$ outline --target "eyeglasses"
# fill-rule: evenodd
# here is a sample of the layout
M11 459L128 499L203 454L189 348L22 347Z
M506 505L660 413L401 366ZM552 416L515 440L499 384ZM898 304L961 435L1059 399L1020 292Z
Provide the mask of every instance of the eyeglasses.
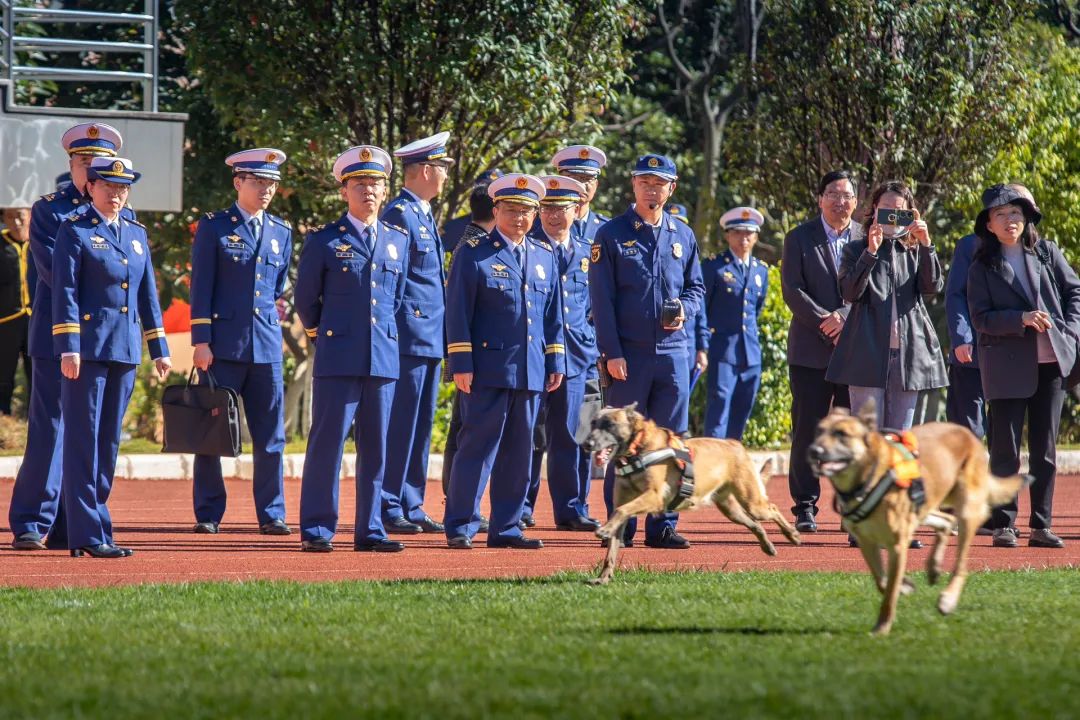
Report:
M851 202L855 199L855 195L848 193L840 193L833 191L824 193L824 197L830 201L840 201L847 203Z
M513 217L527 217L532 215L536 212L534 208L521 209L501 208L500 213Z
M275 187L278 185L278 181L266 178L262 178L249 175L242 178L244 182L249 182L253 183L260 188L266 188Z
M577 204L557 205L548 205L542 205L540 208L540 213L542 214L555 216L566 213L571 210L577 212Z

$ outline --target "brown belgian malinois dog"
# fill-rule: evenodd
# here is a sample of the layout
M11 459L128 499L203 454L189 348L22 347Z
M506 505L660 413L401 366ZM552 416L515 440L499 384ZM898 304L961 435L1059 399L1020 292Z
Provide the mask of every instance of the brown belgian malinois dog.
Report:
M635 403L624 408L605 408L595 416L583 448L594 453L594 462L601 466L610 461L617 463L614 493L615 511L607 522L596 531L596 536L608 541L608 549L601 573L592 584L607 584L613 574L625 524L631 517L668 511L692 510L711 503L732 521L752 530L765 554L776 555L776 549L759 522L773 520L791 544L800 545L799 534L768 499L762 480L745 448L738 441L707 438L682 439L673 431L660 427L637 411ZM761 471L771 466L771 459Z
M971 541L993 507L1010 501L1030 479L1019 475L1000 479L989 474L987 453L981 442L966 428L957 424L936 422L915 426L909 431L895 435L878 433L875 404L871 400L853 417L846 408L836 408L819 423L816 439L808 451L814 472L829 479L835 489L843 526L855 536L883 600L873 634L886 635L893 624L898 596L912 592L915 586L905 576L908 548L916 528L923 523L936 529L936 540L927 562L927 581L933 585L940 579L947 540L954 526L958 528L958 548L952 578L938 599L938 611L947 615L955 610L967 576L967 559ZM888 553L888 570L882 567L881 548Z

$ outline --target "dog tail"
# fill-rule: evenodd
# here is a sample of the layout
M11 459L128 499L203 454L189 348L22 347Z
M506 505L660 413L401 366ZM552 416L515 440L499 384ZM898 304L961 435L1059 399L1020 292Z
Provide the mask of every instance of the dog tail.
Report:
M989 506L996 507L1006 504L1015 499L1020 491L1034 481L1034 477L1028 473L1023 475L1016 475L1006 478L1001 478L991 475L988 479L989 483L988 488L987 502Z
M774 464L774 457L770 456L764 461L759 470L759 476L763 478L771 477Z

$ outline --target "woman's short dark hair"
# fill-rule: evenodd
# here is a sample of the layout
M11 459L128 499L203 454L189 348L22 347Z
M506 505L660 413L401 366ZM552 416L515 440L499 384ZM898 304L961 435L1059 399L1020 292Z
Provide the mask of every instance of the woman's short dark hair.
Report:
M893 193L899 195L904 198L908 205L908 209L914 210L916 207L914 196L912 191L904 182L896 180L888 180L877 186L871 194L870 201L867 205L864 217L864 223L867 228L874 222L874 216L876 212L877 206L882 196L888 193Z
M853 193L857 191L857 184L853 173L847 170L836 170L825 174L819 182L817 193L819 197L823 195L830 184L840 180L847 180L851 184Z
M974 254L973 258L989 266L994 266L999 262L1001 254L1001 242L989 228L987 222L976 228L976 235L981 239ZM1032 221L1031 213L1026 203L1022 202L1011 203L1022 209L1025 219L1025 227L1019 239L1019 243L1026 251L1031 252L1040 239L1036 226Z

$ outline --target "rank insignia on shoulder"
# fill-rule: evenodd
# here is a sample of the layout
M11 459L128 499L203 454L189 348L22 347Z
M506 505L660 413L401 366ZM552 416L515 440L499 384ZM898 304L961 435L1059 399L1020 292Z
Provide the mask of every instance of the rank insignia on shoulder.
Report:
M639 230L642 226L642 222L640 221L634 221L633 226L635 230Z
M674 243L672 247L673 256L676 258L681 258L683 254L683 249L681 243Z
M478 246L480 239L479 237L474 237L466 241L466 244L474 248ZM499 245L496 241L496 247Z
M51 194L43 195L42 197L45 201L50 202L55 199L56 195L55 193L49 193Z
M592 263L596 263L600 261L601 255L601 245L598 243L596 243L591 246L590 258Z
M544 241L537 241L537 244L542 248L549 251L553 251L551 246L548 242Z
M215 215L215 212L210 211L212 212L207 212L204 214L204 218L207 219L213 219Z

